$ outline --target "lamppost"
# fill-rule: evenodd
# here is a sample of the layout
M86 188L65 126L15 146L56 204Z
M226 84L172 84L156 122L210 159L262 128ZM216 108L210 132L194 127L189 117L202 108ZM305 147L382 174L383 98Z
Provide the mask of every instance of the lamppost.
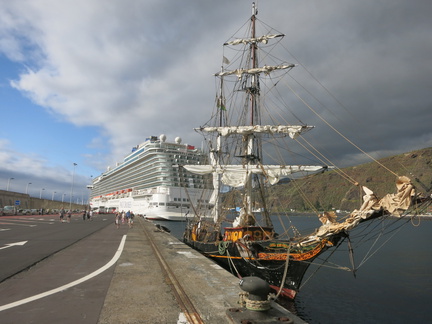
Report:
M40 199L42 199L42 191L46 189L42 188L41 187L40 194Z
M62 198L62 204L64 202L64 198L66 194L67 193L63 193Z
M10 181L15 179L13 178L9 178L8 180L7 187L7 191L9 191Z
M54 200L54 196L56 192L54 191L52 194L52 202Z
M26 194L28 194L28 189L29 185L33 184L32 183L28 183L26 187Z
M77 163L73 163L73 167L72 180L71 190L70 201L70 205L69 209L71 212L72 208L72 198L73 194L74 182L74 178L75 168L77 165Z

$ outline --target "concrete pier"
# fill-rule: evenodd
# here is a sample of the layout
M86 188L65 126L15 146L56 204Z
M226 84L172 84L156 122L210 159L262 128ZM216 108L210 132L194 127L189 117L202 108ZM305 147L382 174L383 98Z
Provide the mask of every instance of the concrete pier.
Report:
M136 218L135 226L128 231L124 250L116 266L113 278L99 320L99 324L124 323L269 323L306 323L274 302L268 312L255 312L244 309L238 304L240 289L238 279L211 261L167 233L158 231L154 224L141 218Z

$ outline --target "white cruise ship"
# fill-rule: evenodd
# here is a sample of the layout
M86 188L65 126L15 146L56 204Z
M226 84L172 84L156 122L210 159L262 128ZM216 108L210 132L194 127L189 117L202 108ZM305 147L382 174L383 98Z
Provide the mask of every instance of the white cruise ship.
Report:
M131 211L136 215L141 215L146 218L153 219L179 221L191 217L195 214L193 209L210 214L213 205L210 201L213 190L211 179L188 172L180 166L187 164L204 164L206 156L201 150L186 144L181 144L181 140L178 136L173 143L167 142L165 134L159 137L153 136L145 140L145 142L133 148L131 153L125 157L123 162L118 164L113 168L108 168L106 172L95 178L90 186L91 194L90 207L96 211Z

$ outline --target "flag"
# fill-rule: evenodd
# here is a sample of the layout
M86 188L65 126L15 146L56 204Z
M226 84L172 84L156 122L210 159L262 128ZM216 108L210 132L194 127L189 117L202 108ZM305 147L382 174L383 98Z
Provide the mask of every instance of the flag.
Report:
M225 64L229 64L230 62L224 55L223 57L223 63Z

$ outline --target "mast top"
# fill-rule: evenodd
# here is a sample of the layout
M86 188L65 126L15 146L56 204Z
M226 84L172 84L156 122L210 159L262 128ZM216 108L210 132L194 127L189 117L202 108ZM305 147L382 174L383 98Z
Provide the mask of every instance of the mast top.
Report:
M252 5L252 14L253 16L258 14L258 11L255 5L255 2L253 2Z

